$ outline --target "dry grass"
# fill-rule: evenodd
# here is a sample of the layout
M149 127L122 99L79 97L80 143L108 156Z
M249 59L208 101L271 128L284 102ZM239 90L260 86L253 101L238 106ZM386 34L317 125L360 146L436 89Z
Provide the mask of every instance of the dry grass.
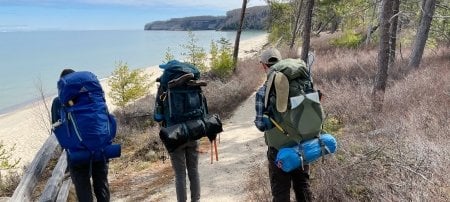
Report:
M15 189L20 182L21 176L16 172L10 172L6 173L0 172L0 197L11 197Z
M258 59L254 58L249 60L241 61L238 62L238 66L236 72L230 79L226 81L222 81L218 80L208 81L208 86L204 90L208 103L209 112L212 114L219 114L222 119L230 117L231 113L260 86L264 79L264 74Z
M316 88L321 89L325 96L322 102L329 121L344 125L344 129L332 132L337 136L339 148L334 157L327 157L325 163L318 162L313 165L311 173L312 190L316 201L450 201L450 177L448 172L450 167L450 140L448 136L450 132L448 120L450 120L450 65L449 48L439 48L425 53L420 70L412 70L408 68L407 61L398 56L395 67L389 69L389 79L386 91L383 112L378 114L371 113L371 93L377 68L376 63L377 51L372 48L353 50L331 48L324 42L314 38L312 42L317 53L313 71ZM271 194L259 188L268 186L267 170L264 166L256 169L249 175L258 177L250 177L246 186L250 201L267 201ZM410 50L403 50L402 54L407 55Z
M313 39L313 45L316 50L316 60L313 71L316 88L321 89L325 95L323 103L331 130L337 136L339 147L338 152L323 163L314 163L312 169L311 180L315 201L450 201L450 178L448 171L450 164L450 140L447 136L450 132L448 121L450 117L450 84L448 47L426 52L421 69L412 71L407 66L406 61L399 57L396 62L396 66L389 70L389 79L382 113L376 114L371 112L371 93L377 68L376 63L377 51L372 48L354 50L329 48L326 43L318 44L320 40ZM137 128L123 126L119 138L123 138L124 154L119 161L112 161L112 191L119 196L133 200L146 199L143 194L154 194L164 184L168 184L173 177L170 164L148 159L146 155L154 150L161 151L161 145L158 136L158 127L150 125ZM254 92L265 78L257 58L253 60L240 61L236 75L227 81L209 81L208 86L204 89L208 102L210 113L218 113L224 119L229 117L232 111ZM270 191L266 164L256 166L249 175L246 185L249 201L270 201ZM153 112L153 100L149 100L149 105L134 111ZM124 191L122 187L131 187L141 190L139 196L131 196L132 191ZM206 140L202 142L201 150L209 150L209 145ZM161 186L154 186L150 183L157 183ZM141 179L148 179L145 183Z
M421 69L414 71L405 71L405 66L401 61L397 61L398 67L390 70L390 75L396 75L394 80L391 76L386 92L383 113L379 114L371 114L371 104L370 95L372 87L372 81L374 65L363 66L357 71L355 60L373 60L373 54L340 52L333 59L337 61L318 59L324 63L318 66L316 83L320 83L319 87L327 95L323 103L325 109L329 115L339 117L346 126L343 134L338 136L338 140L340 147L336 155L324 164L317 163L313 172L313 191L318 201L444 201L450 200L449 176L448 169L450 167L449 154L450 141L446 136L450 131L448 126L450 102L450 76L449 72L450 58L444 54L450 50L444 48L425 56ZM351 72L359 76L347 76ZM366 75L361 72L371 72Z
M271 200L271 190L269 182L268 166L267 161L263 161L265 162L262 164L254 165L249 174L246 180L246 184L244 186L247 194L246 199L247 201L258 202L270 202Z

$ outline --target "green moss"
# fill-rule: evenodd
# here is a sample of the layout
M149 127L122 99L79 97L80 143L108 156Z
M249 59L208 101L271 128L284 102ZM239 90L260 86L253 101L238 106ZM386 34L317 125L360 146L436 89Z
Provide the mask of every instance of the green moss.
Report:
M343 35L338 38L331 39L330 43L334 46L339 47L353 48L357 48L362 42L363 40L363 36L361 33L357 33L353 31L348 31L350 32L345 32Z
M351 184L346 186L346 193L353 198L354 198L360 201L366 201L371 198L370 195L370 190L366 187L362 185L358 184Z
M325 131L328 133L335 134L336 136L339 132L344 126L344 125L337 117L333 116L329 117L327 117L324 122L323 129Z

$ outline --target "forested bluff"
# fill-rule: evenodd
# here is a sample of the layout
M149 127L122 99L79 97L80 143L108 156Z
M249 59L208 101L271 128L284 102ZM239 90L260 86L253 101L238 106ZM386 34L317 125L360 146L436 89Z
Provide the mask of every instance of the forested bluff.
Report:
M169 20L165 21L158 21L150 22L145 25L144 30L171 30L175 31L200 30L236 30L238 27L242 9L234 9L226 12L226 16L195 16L180 18L173 18ZM250 30L263 30L267 28L267 19L269 15L269 6L254 6L246 9L246 13L244 22L243 29Z

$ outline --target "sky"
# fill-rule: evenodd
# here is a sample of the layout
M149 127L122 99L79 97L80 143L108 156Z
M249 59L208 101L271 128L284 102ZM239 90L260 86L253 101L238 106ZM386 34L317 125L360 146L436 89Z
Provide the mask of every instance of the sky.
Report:
M226 11L242 7L242 0L0 0L0 31L18 31L41 30L143 30L146 23L158 20L167 20L171 18L205 15L222 16L226 15ZM247 7L262 5L266 5L265 0L249 0Z

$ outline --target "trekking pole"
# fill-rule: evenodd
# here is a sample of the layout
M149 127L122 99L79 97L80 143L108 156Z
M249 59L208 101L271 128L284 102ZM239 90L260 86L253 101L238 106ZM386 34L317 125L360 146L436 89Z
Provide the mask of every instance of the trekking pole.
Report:
M218 161L218 153L216 141L215 139L213 140L214 142L215 153L216 161Z
M210 160L210 164L213 164L213 143L214 142L210 141L211 145L210 143L210 158L211 156Z
M289 135L277 122L270 117L269 116L270 121L274 124L276 128L280 130L281 132L287 136L289 136Z
M312 66L314 62L315 58L315 56L314 52L308 52L308 57L307 61L308 59L307 63L308 73L310 77L311 80L311 72Z
M308 52L308 57L307 61L308 59L307 63L308 73L309 79L311 83L313 82L312 73L312 67L315 59L315 55L314 52Z

